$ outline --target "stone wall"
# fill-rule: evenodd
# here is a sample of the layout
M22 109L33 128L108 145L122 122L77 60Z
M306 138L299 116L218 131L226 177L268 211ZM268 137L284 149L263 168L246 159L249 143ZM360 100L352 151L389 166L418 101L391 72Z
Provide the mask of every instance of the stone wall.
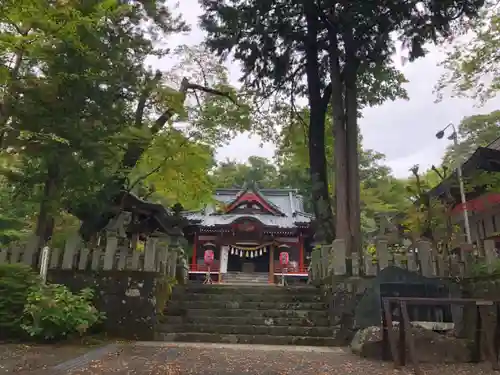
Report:
M461 285L464 298L476 298L496 300L500 300L500 277L497 275L478 278L472 278L464 280ZM470 339L474 338L476 322L476 308L472 307L464 308L463 323L462 329L458 332L462 337L466 337ZM492 307L482 307L487 310L486 321L482 322L484 330L490 329L494 329L496 322L496 313Z
M106 271L96 272L65 270L49 270L47 278L48 282L66 285L71 291L75 292L88 287L95 291L95 305L98 310L106 314L106 319L103 324L103 330L111 336L129 339L148 340L153 340L156 321L156 291L158 274L154 272L132 271Z
M356 330L355 317L355 310L365 290L370 283L371 279L353 278L340 280L332 285L323 285L322 291L325 301L328 305L330 322L336 333L336 337L341 345L348 345L354 335Z

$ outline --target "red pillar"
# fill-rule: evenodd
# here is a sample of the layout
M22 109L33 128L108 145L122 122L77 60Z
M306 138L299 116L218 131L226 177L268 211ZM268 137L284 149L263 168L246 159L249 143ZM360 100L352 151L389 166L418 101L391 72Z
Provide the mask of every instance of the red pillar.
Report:
M193 247L193 251L191 265L191 270L196 271L197 259L197 251L198 239L198 235L196 232L194 235Z
M299 236L299 272L303 272L304 264L304 243L302 233Z

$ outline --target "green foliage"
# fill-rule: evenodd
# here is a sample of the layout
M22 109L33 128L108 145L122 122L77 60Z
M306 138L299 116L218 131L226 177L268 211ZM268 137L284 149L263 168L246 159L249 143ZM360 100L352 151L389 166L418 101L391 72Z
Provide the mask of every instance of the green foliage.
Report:
M473 115L473 116L464 117L459 124L457 129L458 135L458 146L452 144L448 146L442 163L450 168L456 168L458 164L464 163L474 152L479 147L485 147L498 138L500 135L498 130L500 126L500 110L489 113Z
M301 118L294 105L296 96L307 96L309 101L308 148L310 159L308 163L314 211L320 223L317 232L322 241L330 241L334 238L332 211L329 186L335 180L337 204L350 202L337 216L339 237L354 236L353 245L357 246L360 225L357 160L357 117L364 106L382 104L385 100L406 97L403 75L395 68L392 57L396 47L396 37L401 39L411 61L425 55L424 44L452 36L455 26L463 20L475 17L484 0L460 0L444 2L398 1L353 1L343 4L328 0L292 2L288 0L258 1L235 0L224 2L217 0L201 0L204 11L201 24L208 34L207 45L224 58L230 54L243 64L245 84L266 98L283 95L290 99L292 117ZM335 157L337 166L345 166L345 171L339 171L332 179L326 164L329 143L325 141L325 118L329 102L335 119L336 147ZM457 16L454 12L457 7L464 11Z
M447 88L451 88L452 95L459 97L472 97L484 103L496 96L500 89L500 4L495 0L487 0L480 17L473 19L463 31L462 39L456 41L453 47L448 53L442 64L446 70L437 85L438 99L442 98Z
M44 340L55 340L65 338L74 334L83 335L93 326L106 317L101 313L92 305L93 293L92 289L84 289L78 294L74 294L64 285L50 284L32 288L28 296L24 311L24 317L22 327L31 337Z
M35 215L37 204L30 199L24 199L16 195L17 191L4 177L0 176L0 244L5 245L15 241L24 241L32 232L34 227Z
M199 142L191 140L180 131L172 128L164 131L156 137L130 175L131 184L129 188L141 197L150 200L169 206L179 203L186 209L196 209L211 199L212 192L212 184L208 176L208 172L214 163L213 155L214 149Z
M18 337L24 333L21 327L23 316L24 307L29 298L29 294L31 289L39 285L40 281L37 274L29 266L21 264L6 264L0 263L0 336L5 337Z
M497 259L489 263L483 262L473 264L471 268L471 276L474 277L496 276L500 275L500 260Z
M242 130L248 130L253 119L247 101L239 99L237 90L229 85L227 70L201 46L183 47L176 54L180 61L170 72L154 72L146 65L147 59L165 56L169 51L163 50L157 40L188 29L163 2L86 2L68 1L52 3L45 0L22 0L3 2L0 17L0 146L2 214L0 221L0 241L6 242L22 238L29 232L45 233L45 239L51 237L54 228L75 226L68 213L88 223L109 208L109 203L118 190L125 188L168 205L177 202L188 208L196 208L206 201L211 187L206 174L213 164L212 157L214 150ZM180 84L186 76L191 84L188 90ZM13 194L23 202L19 207L12 203ZM52 239L57 245L62 241L58 232ZM33 213L38 210L40 214L36 225ZM220 95L208 91L211 87L218 89ZM30 218L23 210L29 206Z
M172 294L174 286L178 283L176 278L174 277L163 276L163 277L157 279L156 284L156 312L163 315L166 306Z
M239 163L235 161L227 160L220 163L213 171L211 175L212 180L216 188L242 188L245 183L251 183L255 182L259 188L268 188L289 187L287 186L279 186L279 173L277 168L272 162L265 158L256 156L249 156L247 163Z
M360 162L359 166L361 194L361 217L362 231L365 237L377 229L375 218L379 213L393 213L400 212L407 208L411 202L405 197L405 182L394 178L391 174L391 170L384 163L385 156L373 150L359 148ZM289 126L283 128L278 141L277 158L279 173L279 186L297 188L304 197L304 201L307 211L313 212L312 189L310 176L308 172L309 166L308 138L309 122L308 110L303 108L300 112L302 120L291 121ZM333 123L333 118L329 114L326 119L325 142L326 159L327 163L329 193L333 195L335 181Z

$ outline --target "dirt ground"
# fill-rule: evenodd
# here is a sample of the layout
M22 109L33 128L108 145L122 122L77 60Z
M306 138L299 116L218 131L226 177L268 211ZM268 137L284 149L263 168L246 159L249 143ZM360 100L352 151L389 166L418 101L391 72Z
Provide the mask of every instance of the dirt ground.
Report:
M202 375L299 375L360 375L413 374L411 367L396 371L391 364L371 361L361 359L340 348L331 348L270 347L262 346L202 344L147 344L128 345L117 351L89 364L83 369L63 373L55 371L50 367L81 355L88 351L89 347L65 346L58 347L34 346L0 347L0 374L39 375L60 375L64 374L81 375L188 375L193 374ZM472 364L439 366L421 365L423 373L427 375L470 375L495 374L487 363L479 365Z
M93 349L93 346L71 345L37 345L15 344L2 344L0 347L0 374L9 374L28 373L50 368L64 361L80 356Z
M109 375L113 374L126 375L132 374L143 375L238 375L244 374L255 375L348 375L346 374L359 375L413 374L411 367L396 371L390 363L383 363L361 359L340 348L294 348L255 346L243 346L195 344L177 344L163 345L153 344L149 346L129 346L119 352L108 356L99 361L92 362L87 368L72 372L73 375ZM479 365L468 364L460 365L422 365L423 373L427 375L469 375L494 374L487 363Z

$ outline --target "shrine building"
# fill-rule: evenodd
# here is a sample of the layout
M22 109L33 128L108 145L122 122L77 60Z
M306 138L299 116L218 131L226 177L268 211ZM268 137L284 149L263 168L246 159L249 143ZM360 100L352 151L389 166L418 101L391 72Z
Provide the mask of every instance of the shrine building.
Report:
M260 189L253 187L245 187L241 189L217 189L214 196L215 204L208 205L204 210L184 213L185 218L190 222L183 232L192 246L192 255L189 274L191 280L200 280L206 275L208 268L204 260L205 250L213 250L214 260L210 268L210 273L213 280L222 283L235 274L255 275L272 283L278 282L283 272L279 259L280 253L288 252L289 263L284 271L288 280L303 281L307 280L313 230L312 229L313 215L304 212L302 196L294 189Z

